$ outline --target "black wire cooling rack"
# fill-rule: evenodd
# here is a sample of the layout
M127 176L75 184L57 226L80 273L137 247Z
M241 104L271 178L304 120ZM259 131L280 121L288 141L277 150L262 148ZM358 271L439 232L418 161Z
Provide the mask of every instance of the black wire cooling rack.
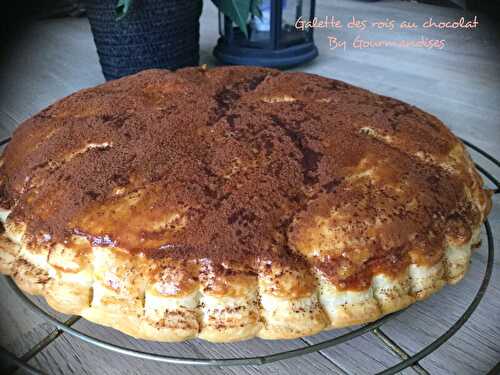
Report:
M379 339L382 344L400 358L400 362L377 373L386 375L397 373L409 367L419 374L430 374L418 362L440 347L461 328L474 312L485 294L492 274L494 255L494 242L492 230L487 219L484 224L487 248L487 262L482 282L477 292L466 310L446 332L415 354L408 353L381 329L383 325L398 315L404 313L404 310L388 315L374 322L365 325L337 337L313 344L306 338L300 339L305 345L297 349L276 352L260 356L246 357L212 358L170 356L137 350L129 347L120 346L86 334L72 327L80 318L76 316L72 316L63 323L36 304L21 291L11 279L7 277L8 285L29 308L53 324L57 328L48 335L25 354L19 358L4 349L0 349L0 356L12 363L6 374L14 373L19 368L30 374L44 374L27 362L61 335L68 334L95 346L115 352L122 355L127 355L146 360L175 364L202 366L223 366L262 365L316 352L342 344L356 337L370 333ZM500 182L487 169L476 163L477 168L495 187L493 193L500 194ZM464 144L484 157L500 169L500 162L482 149L463 139ZM10 138L0 141L0 147L9 142Z

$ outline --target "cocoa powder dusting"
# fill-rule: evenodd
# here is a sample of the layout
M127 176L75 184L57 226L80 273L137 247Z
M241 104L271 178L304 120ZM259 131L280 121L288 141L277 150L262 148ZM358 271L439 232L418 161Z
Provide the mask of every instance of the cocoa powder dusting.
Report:
M284 261L309 262L338 284L364 287L371 272L382 267L390 269L407 261L413 240L426 231L442 234L450 214L455 222L463 223L469 215L461 178L415 156L418 151L444 160L457 140L437 119L409 105L333 80L303 73L284 73L269 69L232 67L211 69L187 68L174 73L162 70L151 70L75 93L61 100L25 122L17 129L3 156L0 191L2 205L13 210L10 219L26 223L28 236L59 242L74 234L86 236L96 245L120 247L133 253L142 252L153 258L209 259L216 263L233 262L253 268L260 262ZM354 256L349 248L324 256L312 255L301 247L321 218L328 219L333 209L350 215L349 223L331 219L330 226L340 228L367 250ZM376 170L376 177L363 177L360 168ZM380 232L370 232L370 222L384 229ZM400 190L388 189L398 183ZM339 269L351 270L343 275Z

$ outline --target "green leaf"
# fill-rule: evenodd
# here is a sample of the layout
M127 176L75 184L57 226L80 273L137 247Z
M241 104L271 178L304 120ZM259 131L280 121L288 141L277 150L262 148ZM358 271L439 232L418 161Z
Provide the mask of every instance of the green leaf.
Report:
M262 0L252 0L251 6L250 10L251 14L259 18L262 18L262 12L260 7L262 3Z
M213 2L225 16L229 17L240 29L248 38L247 27L247 23L250 12L250 7L253 0L212 0Z
M115 10L117 16L116 20L120 20L126 16L128 11L132 5L133 1L134 0L118 0Z

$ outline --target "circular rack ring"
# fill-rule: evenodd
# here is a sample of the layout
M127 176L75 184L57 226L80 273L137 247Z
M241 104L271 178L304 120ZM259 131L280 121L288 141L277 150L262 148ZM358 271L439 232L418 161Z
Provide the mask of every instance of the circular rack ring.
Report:
M388 321L405 311L403 310L387 315L376 321L362 326L345 334L312 345L306 342L307 346L287 351L277 352L267 355L248 357L210 358L202 358L171 356L137 350L114 344L86 334L58 320L36 304L21 291L10 277L6 277L9 286L31 309L48 320L59 330L91 344L121 354L159 362L178 364L204 366L228 366L251 365L261 365L300 356L330 348L377 329ZM485 293L491 278L494 256L494 241L491 227L487 219L484 224L487 242L487 262L482 282L473 299L465 311L447 331L421 350L393 366L386 369L379 373L384 375L398 373L404 369L414 365L441 346L461 328L470 317L479 304ZM500 162L478 147L462 139L464 143L498 166L500 166ZM486 170L477 164L478 169L496 186L495 194L500 192L499 181ZM0 146L9 142L10 138L0 141Z

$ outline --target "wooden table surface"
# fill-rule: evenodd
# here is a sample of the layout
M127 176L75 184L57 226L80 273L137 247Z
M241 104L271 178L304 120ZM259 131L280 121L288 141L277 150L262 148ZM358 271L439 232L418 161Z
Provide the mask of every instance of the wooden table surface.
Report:
M476 30L447 30L391 31L367 30L362 33L364 38L397 39L419 38L446 39L448 45L442 50L386 48L331 50L328 45L328 34L351 41L358 32L346 29L340 31L318 30L315 38L321 54L315 61L296 69L340 79L380 93L398 98L420 107L438 116L458 135L469 140L500 159L500 50L498 44L498 33L487 16L479 14L480 27ZM76 19L66 18L41 21L33 25L10 53L7 61L0 71L0 137L8 136L18 124L54 101L79 89L104 82L86 18ZM370 333L336 347L302 357L258 367L204 368L163 364L131 358L105 351L66 334L60 336L28 362L32 365L52 374L231 374L374 373L398 362L398 357L383 346L377 337ZM458 333L437 350L419 363L432 374L484 374L500 361L500 261L497 255L490 285L479 307ZM463 282L411 307L383 326L383 330L409 353L415 353L447 330L464 311L477 291L485 269L486 249L484 245L473 256L471 270ZM73 326L87 333L119 344L143 350L182 356L244 356L261 355L280 350L296 348L305 344L299 340L268 342L258 339L240 343L214 345L199 340L177 344L162 344L136 340L110 329L97 326L81 319ZM388 1L369 3L347 0L330 1L320 0L316 11L319 16L334 16L347 21L353 16L370 20L390 18L398 21L409 20L421 23L430 15L436 20L448 20L463 16L474 16L461 10L401 1ZM53 326L35 314L7 287L5 278L0 279L0 346L20 357L53 330ZM211 53L217 37L216 13L211 1L205 1L201 33L201 63L216 64ZM497 245L500 248L500 201L496 195L490 220ZM313 343L348 331L339 330L307 338ZM473 157L499 177L500 170L473 152ZM414 369L407 369L404 373L413 373Z

